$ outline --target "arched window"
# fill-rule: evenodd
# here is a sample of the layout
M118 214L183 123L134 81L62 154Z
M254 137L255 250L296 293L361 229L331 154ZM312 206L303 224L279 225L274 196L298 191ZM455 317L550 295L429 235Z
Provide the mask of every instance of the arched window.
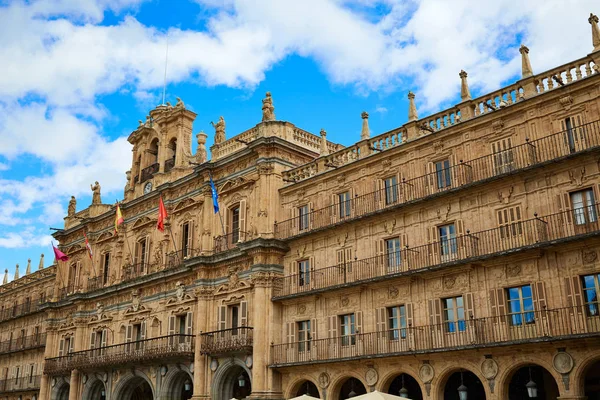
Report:
M154 138L156 139L153 139L148 150L149 155L148 165L152 165L153 164L158 163L159 142L158 138Z
M174 167L175 163L176 154L177 148L177 140L178 139L175 138L171 139L167 147L167 155L165 163L165 169L164 167L165 173L169 171Z

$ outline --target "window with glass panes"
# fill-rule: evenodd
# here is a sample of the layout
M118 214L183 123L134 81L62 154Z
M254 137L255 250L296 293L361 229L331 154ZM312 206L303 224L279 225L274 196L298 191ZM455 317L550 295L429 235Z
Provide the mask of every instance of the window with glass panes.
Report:
M190 254L190 238L191 222L185 222L182 226L182 255L184 258L189 256Z
M570 194L575 223L577 225L582 225L588 223L597 221L597 212L595 204L595 200L593 190L591 188L571 193Z
M230 210L231 216L231 233L232 235L231 244L234 244L238 242L240 233L239 231L240 227L240 209L239 205L234 207Z
M437 186L438 189L442 189L451 186L452 183L451 180L450 163L448 159L440 161L435 163L435 170Z
M102 255L102 262L103 284L106 284L108 280L109 275L110 259L110 252L107 252Z
M307 205L302 205L304 206L298 207L298 218L299 230L305 230L309 228L309 206Z
M356 343L355 318L355 314L340 315L340 330L342 338L342 346L353 345Z
M438 230L440 241L440 250L442 256L449 256L453 255L457 253L456 233L455 224L449 224L447 225L439 226Z
M533 304L532 289L530 285L524 285L519 287L507 288L508 309L511 325L516 326L533 323L535 322L534 308Z
M396 340L400 338L406 338L406 329L407 325L406 314L406 308L403 304L398 306L390 307L387 308L388 322L389 340Z
M395 175L384 180L385 198L386 205L395 204L398 200L398 194L397 179Z
M340 218L350 217L351 213L351 201L350 192L348 191L343 193L338 194L339 210L339 214Z
M452 332L463 331L466 329L464 308L463 298L464 297L460 296L455 297L443 299L444 315L444 325L446 332Z
M310 351L311 328L309 319L304 321L297 322L298 342L298 352Z
M491 144L494 161L495 166L497 173L504 173L509 172L513 170L514 158L512 146L511 138L507 138L498 141Z
M400 238L396 237L385 240L386 261L388 272L394 272L398 270L401 265L401 259Z
M596 316L600 315L599 310L599 306L598 293L600 293L600 274L595 274L591 275L581 276L582 283L583 293L586 312L588 316Z
M306 260L297 261L299 279L299 283L298 281L299 286L309 285L310 283L310 263L308 259Z

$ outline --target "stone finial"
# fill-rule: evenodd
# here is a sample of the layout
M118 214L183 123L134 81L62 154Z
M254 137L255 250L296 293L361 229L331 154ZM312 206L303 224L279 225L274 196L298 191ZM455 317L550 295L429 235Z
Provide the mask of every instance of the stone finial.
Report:
M71 196L71 198L68 205L68 216L71 217L75 215L76 211L76 200L75 196Z
M408 118L409 122L412 121L416 121L418 120L418 116L416 107L414 99L415 99L415 95L411 90L408 94L409 104L409 109Z
M207 161L207 153L205 143L206 145L207 135L202 131L196 135L197 142L196 159L197 164L198 163L203 163Z
M323 129L321 129L320 133L321 137L320 150L320 156L325 156L329 155L329 151L328 149L326 136L327 134L325 130Z
M529 51L528 47L522 44L519 49L519 50L521 54L522 62L522 78L527 78L533 76L532 68L531 65L529 57Z
M592 40L594 48L593 52L597 51L600 51L600 28L598 24L599 20L598 16L597 16L592 13L590 13L590 18L589 16L588 21L591 25L592 29Z
M38 268L38 270L42 270L44 267L44 254L41 254L39 263Z
M361 117L363 121L362 123L361 136L361 140L369 139L370 137L370 131L368 122L369 114L365 111L361 112Z
M31 272L31 260L29 257L25 273L25 275L29 275Z
M271 121L275 120L274 108L272 99L271 94L270 92L266 92L266 97L262 101L263 105L262 106L262 113L263 111L262 121Z
M7 284L8 282L8 269L5 269L5 272L3 280L3 284Z
M16 264L15 272L14 274L14 278L13 280L19 279L19 264Z
M459 74L459 76L461 79L461 100L464 101L471 100L471 96L467 80L467 74L468 73L463 70L461 70Z

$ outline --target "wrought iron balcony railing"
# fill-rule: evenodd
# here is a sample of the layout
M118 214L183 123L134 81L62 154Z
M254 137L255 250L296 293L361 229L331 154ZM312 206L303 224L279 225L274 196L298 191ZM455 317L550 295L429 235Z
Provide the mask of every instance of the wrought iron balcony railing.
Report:
M22 303L9 308L5 308L0 311L0 322L25 315L31 313L38 311L39 305L45 302L45 297L42 298L34 299L29 302Z
M103 277L99 276L98 277L90 278L87 279L87 290L89 291L96 290L102 287L103 287L104 283L102 278Z
M159 163L155 163L141 170L140 183L142 183L152 178L155 173L159 171Z
M481 183L493 178L500 177L600 147L600 120L534 140L528 140L523 144L505 149L486 156L467 161L462 161L457 165L421 176L403 181L395 185L349 199L275 224L275 238L285 239L359 218L393 208L423 200L476 183Z
M32 349L45 347L46 341L46 333L40 333L40 334L22 337L4 341L0 342L0 354L4 354L27 350Z
M580 306L538 311L531 311L494 317L474 318L448 323L417 326L407 326L406 328L367 333L360 333L332 338L273 345L271 349L271 367L367 358L382 357L488 347L562 340L600 336L600 318L597 304L592 314L588 306Z
M234 328L210 332L201 334L201 354L218 355L240 352L246 352L251 353L253 344L253 327L237 327L239 328Z
M114 366L121 366L132 365L147 362L162 362L166 360L189 360L194 358L194 336L178 334L130 342L71 353L65 356L46 359L44 373L51 375L66 373L72 369L89 370Z
M592 234L596 235L600 234L600 207L598 203L590 206L535 218L492 229L472 233L468 231L463 235L415 247L407 247L399 251L319 269L312 270L279 278L274 300L282 299L286 297L319 292L333 288L369 282L407 274L416 271L488 258L508 252L555 243L560 240L569 239Z
M26 376L21 377L8 379L0 380L0 393L18 392L31 391L35 391L40 389L41 379L41 375Z
M247 235L247 233L239 230L234 231L234 232L219 236L215 237L214 242L214 253L226 251L234 248L240 242L245 242Z

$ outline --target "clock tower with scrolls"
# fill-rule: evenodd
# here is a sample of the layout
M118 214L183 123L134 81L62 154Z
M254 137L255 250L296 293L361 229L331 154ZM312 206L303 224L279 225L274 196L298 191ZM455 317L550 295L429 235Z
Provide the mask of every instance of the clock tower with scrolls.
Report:
M150 192L163 183L174 180L189 173L193 167L189 162L194 159L191 150L192 125L196 116L194 112L186 109L183 102L178 98L174 107L170 103L158 106L150 112L145 121L141 121L137 129L130 134L128 141L133 145L132 154L132 165L127 174L128 179L124 194L125 200L130 200L141 196Z

